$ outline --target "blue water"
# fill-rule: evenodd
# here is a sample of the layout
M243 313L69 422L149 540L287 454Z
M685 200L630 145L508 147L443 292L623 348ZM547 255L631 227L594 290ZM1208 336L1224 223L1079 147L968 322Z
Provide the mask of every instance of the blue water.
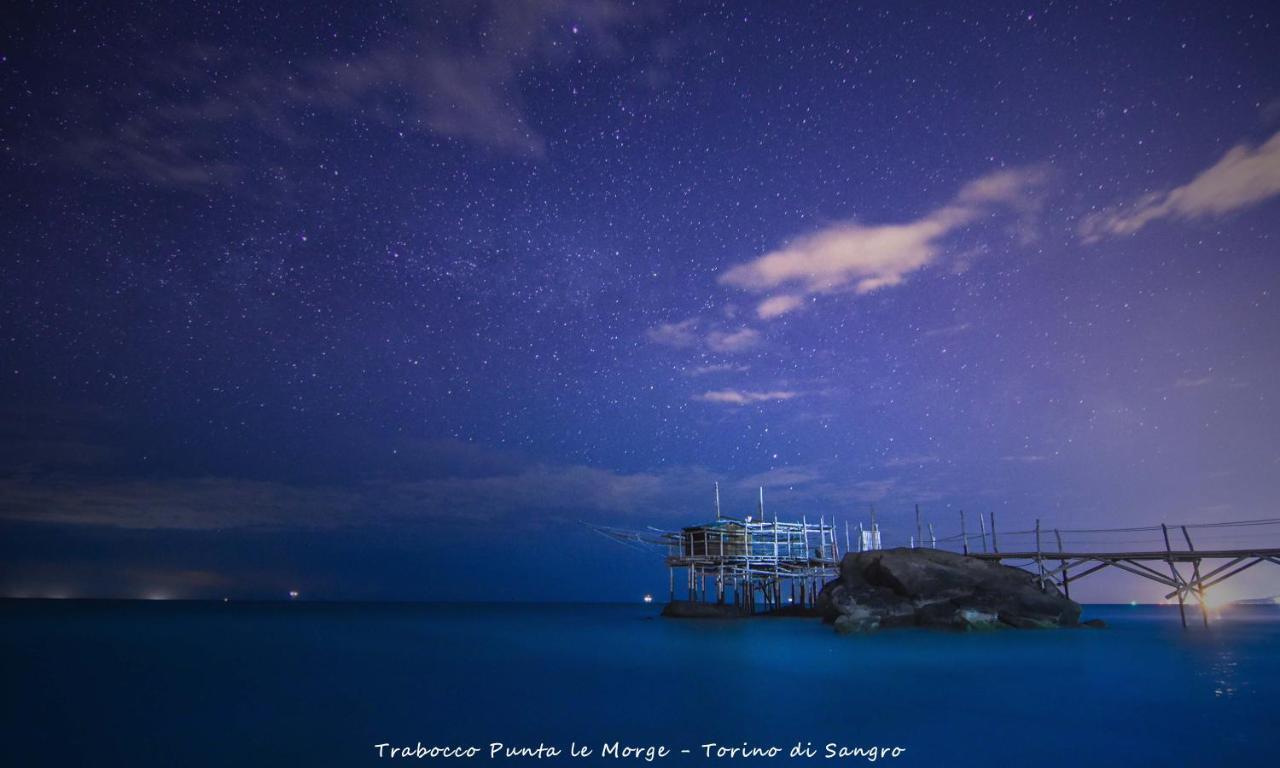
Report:
M658 764L699 765L702 743L792 746L800 742L906 747L889 765L1271 765L1280 717L1280 611L1267 607L1235 610L1208 629L1181 630L1175 608L1098 606L1085 613L1112 623L1108 630L1030 631L964 635L911 630L841 638L817 621L782 619L718 622L662 620L654 606L126 603L0 602L0 657L3 705L0 715L0 766L268 766L414 764L487 765L600 765L617 759L471 760L378 760L373 745L547 743L666 745L677 752ZM719 759L725 765L865 765L866 759L790 759L784 755L771 760Z

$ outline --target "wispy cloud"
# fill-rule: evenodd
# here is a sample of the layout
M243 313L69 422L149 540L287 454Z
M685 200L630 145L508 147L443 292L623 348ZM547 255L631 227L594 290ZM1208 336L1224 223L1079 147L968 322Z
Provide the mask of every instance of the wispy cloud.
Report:
M519 80L530 70L555 68L579 55L616 56L621 49L618 31L648 14L616 0L539 0L520 2L487 1L434 6L429 22L385 37L365 51L342 58L283 63L251 52L194 47L151 72L147 88L112 95L112 100L129 106L115 123L106 115L107 129L87 129L64 145L65 157L97 173L142 179L158 185L196 189L235 186L250 174L258 158L243 156L241 147L257 147L273 157L292 150L309 135L308 123L319 113L354 114L405 134L423 132L509 155L539 157L546 151L546 140L530 122ZM227 130L247 128L253 138L226 142ZM221 76L211 81L206 73L215 68ZM170 94L169 100L157 99L156 94Z
M692 490L709 487L713 479L697 467L680 467L660 471L624 473L583 465L539 462L509 469L466 469L450 475L418 478L372 479L346 486L308 486L229 477L121 478L0 478L0 520L62 525L85 525L132 529L218 530L247 528L321 530L374 526L403 526L429 522L471 523L504 519L536 513L540 519L556 514L590 515L602 520L615 520L640 512L679 507Z
M690 318L685 320L665 323L646 330L645 337L653 343L676 348L689 348L702 346L716 353L729 354L745 351L759 344L762 338L759 331L746 327L730 330L717 328L704 332L699 318Z
M223 528L270 527L290 526L311 529L331 529L356 522L362 513L357 493L343 489L294 486L289 484L229 478L199 478L146 479L130 478L121 479L63 478L56 482L40 479L8 478L0 481L0 519L66 525L94 525L138 529L214 530Z
M850 490L850 494L857 502L876 502L881 501L890 495L898 486L897 479L866 480L854 483Z
M740 373L748 371L750 367L746 365L731 363L717 363L698 366L687 370L686 373L691 376L702 376L723 373Z
M734 331L724 331L718 330L710 332L706 339L707 346L714 351L722 353L731 353L743 351L755 346L760 342L761 336L759 332L753 329L745 327Z
M679 348L693 347L699 343L700 338L697 332L698 321L695 317L682 321L667 323L648 329L645 333L646 338L653 343Z
M1280 193L1280 131L1260 146L1254 147L1246 143L1237 144L1211 166L1194 177L1190 182L1172 189L1147 194L1128 205L1088 216L1081 222L1080 233L1085 242L1095 242L1105 237L1133 234L1154 221L1166 218L1187 220L1221 215L1255 205Z
M972 328L972 324L968 322L964 322L948 326L935 328L924 331L923 334L926 337L949 336L957 335L966 332Z
M763 319L776 318L800 307L805 296L846 291L863 294L903 283L909 275L935 263L940 257L944 238L1002 206L1027 211L1034 207L1033 191L1044 181L1047 172L1041 167L1002 170L970 182L946 205L912 222L888 225L838 224L798 238L784 247L727 270L719 280L724 284L754 292L772 294L758 303L755 312Z
M936 463L940 460L938 456L925 454L913 454L890 457L884 461L884 466L892 468L897 467L920 466Z
M806 466L788 466L771 469L742 479L736 484L739 488L746 489L787 487L792 488L823 480L823 472L818 468Z
M1205 386L1213 382L1213 376L1203 376L1201 377L1180 377L1175 382L1175 387L1180 388L1197 388Z
M694 400L705 402L739 406L760 402L789 400L799 396L798 392L787 390L759 391L751 391L730 389L708 391L694 396Z

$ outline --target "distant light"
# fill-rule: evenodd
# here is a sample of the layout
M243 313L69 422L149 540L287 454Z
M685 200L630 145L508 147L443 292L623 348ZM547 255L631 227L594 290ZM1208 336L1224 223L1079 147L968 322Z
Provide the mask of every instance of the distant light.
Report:
M221 601L225 603L229 602L229 598L228 597L224 597Z
M1135 606L1137 606L1137 601L1130 601L1129 605L1132 607Z
M288 594L290 598L296 600L299 596L300 593L296 590L290 590Z
M643 598L644 603L648 604L653 602L653 596L650 594L646 594Z

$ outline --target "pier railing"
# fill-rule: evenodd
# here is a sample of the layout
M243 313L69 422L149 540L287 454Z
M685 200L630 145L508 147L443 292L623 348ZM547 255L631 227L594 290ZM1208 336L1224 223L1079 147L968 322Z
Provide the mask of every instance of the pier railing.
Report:
M1280 564L1280 518L1103 528L1053 528L1036 519L1034 529L999 531L993 515L981 519L979 532L970 531L961 512L959 533L924 540L924 545L949 550L1034 571L1043 589L1053 585L1069 597L1071 584L1110 567L1153 581L1169 589L1165 600L1177 599L1182 623L1186 626L1186 602L1193 599L1199 605L1203 622L1208 625L1207 590L1262 563Z
M782 604L781 580L794 578L801 587L798 594L801 604L812 605L823 580L835 574L843 554L895 545L943 549L1032 571L1042 589L1057 588L1069 597L1072 584L1109 568L1153 581L1170 590L1163 596L1178 603L1182 624L1186 626L1186 602L1193 601L1199 606L1204 623L1208 625L1207 591L1263 563L1280 564L1280 518L1157 524L1143 526L1078 528L1054 526L1038 519L1031 529L1001 530L993 513L957 516L959 531L938 536L936 522L926 522L917 506L913 533L899 537L881 531L873 510L870 525L820 520L819 524L755 523L773 549L760 558L752 548L725 553L690 535L694 529L634 531L591 525L594 530L616 541L639 548L668 550L667 565L673 569L670 598L675 599L675 567L687 570L689 600L707 599L707 577L713 579L716 600L724 602L726 581L747 595L745 602L753 607L757 590L762 590L767 603ZM790 526L804 532L800 557L794 555L789 533L782 533Z

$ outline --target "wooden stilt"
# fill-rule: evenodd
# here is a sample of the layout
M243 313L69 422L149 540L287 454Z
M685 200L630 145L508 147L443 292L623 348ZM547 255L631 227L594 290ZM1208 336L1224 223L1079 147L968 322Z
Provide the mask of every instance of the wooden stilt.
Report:
M1035 524L1036 562L1037 566L1040 591L1045 591L1045 583L1040 531L1040 521L1037 517Z
M1193 567L1193 577L1202 616L1203 625L1207 628L1209 625L1209 619L1205 599L1203 583L1200 571L1200 561L1198 558L1192 561ZM1186 526L1184 524L1181 529L1188 546L1189 551L1194 552L1195 548L1191 540Z
M1066 566L1068 562L1064 559L1059 561L1062 572L1062 583L1064 594L1070 600L1069 584L1070 582L1069 572ZM1059 529L1054 529L1055 537L1059 554L1062 554L1064 551L1060 534Z
M755 613L762 602L769 609L785 606L784 600L804 606L816 605L824 583L834 569L839 555L853 552L850 521L845 521L846 550L840 552L836 520L829 527L823 517L813 526L804 521L783 523L775 517L767 520L720 518L714 523L655 535L601 528L597 531L626 543L660 543L668 547L669 602L677 602L675 569L685 568L687 600L710 602L709 590L714 590L717 603L731 602L745 612ZM1190 525L1179 526L1186 543L1186 550L1173 551L1167 524L1160 524L1164 549L1128 550L1090 550L1069 554L1060 529L1052 528L1056 550L1044 550L1043 521L1036 519L1034 552L1023 546L1001 552L994 512L978 515L982 553L968 545L968 515L959 509L961 549L967 557L993 562L1006 562L1025 568L1033 564L1032 574L1043 590L1054 584L1069 598L1071 583L1110 567L1149 579L1171 589L1164 599L1177 598L1182 626L1187 626L1186 601L1194 591L1201 609L1202 623L1209 625L1206 592L1220 583L1262 563L1280 564L1280 547L1253 546L1230 549L1198 549L1189 534ZM880 548L879 532L873 504L870 532L859 522L859 551ZM1213 524L1216 529L1230 525L1255 527L1259 525L1280 525L1280 518ZM1111 529L1089 533L1153 531L1155 527ZM919 516L913 542L923 542L924 519ZM934 525L929 523L929 546L938 546ZM820 535L817 547L810 550L812 532ZM1189 564L1188 574L1182 574L1179 563ZM988 521L992 541L987 545ZM1166 562L1167 570L1159 568L1160 560Z
M1187 625L1185 611L1185 596L1183 586L1183 580L1176 566L1172 557L1172 553L1166 524L1161 523L1161 527L1167 554L1167 561L1175 583L1182 627L1186 628Z

